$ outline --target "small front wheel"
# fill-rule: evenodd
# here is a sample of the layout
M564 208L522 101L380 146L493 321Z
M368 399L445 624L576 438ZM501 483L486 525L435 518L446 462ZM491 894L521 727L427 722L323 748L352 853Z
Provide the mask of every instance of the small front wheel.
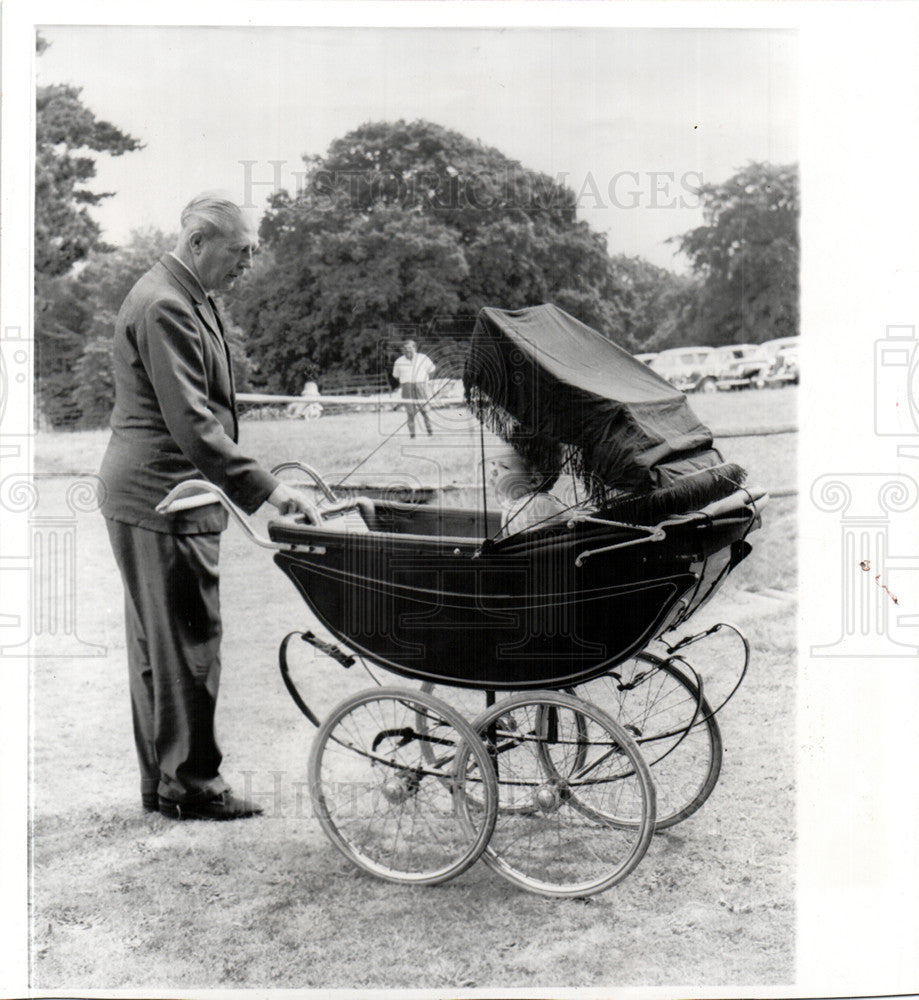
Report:
M310 792L320 823L332 842L352 863L381 878L398 883L437 884L461 874L480 856L492 832L497 812L496 782L491 760L469 723L442 701L427 693L396 688L377 688L354 695L337 706L319 729L309 761Z

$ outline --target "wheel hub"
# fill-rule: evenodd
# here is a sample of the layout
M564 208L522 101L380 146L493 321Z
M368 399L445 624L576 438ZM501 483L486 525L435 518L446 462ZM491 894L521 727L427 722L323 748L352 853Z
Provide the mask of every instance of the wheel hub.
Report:
M382 794L386 801L395 805L403 803L416 793L419 783L418 778L413 772L402 772L388 776L382 783Z
M561 788L558 784L552 783L542 784L536 791L535 796L535 802L538 809L543 813L547 815L556 812L560 808L565 797Z

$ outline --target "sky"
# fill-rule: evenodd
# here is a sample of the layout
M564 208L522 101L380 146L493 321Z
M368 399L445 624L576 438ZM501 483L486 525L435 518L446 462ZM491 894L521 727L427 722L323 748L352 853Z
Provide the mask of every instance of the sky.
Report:
M525 167L563 178L578 196L579 217L607 236L609 252L639 255L660 266L685 271L687 263L667 240L703 222L697 191L700 182L721 182L752 159L784 164L798 159L796 116L796 36L793 31L766 29L505 28L133 27L69 25L41 29L51 46L36 62L38 84L69 83L82 88L84 103L97 115L144 142L144 150L117 158L101 156L92 190L117 192L95 213L109 242L122 243L134 229L152 227L174 232L181 207L200 189L225 189L260 209L275 185L294 191L304 154L324 154L330 143L366 121L427 119L496 148Z

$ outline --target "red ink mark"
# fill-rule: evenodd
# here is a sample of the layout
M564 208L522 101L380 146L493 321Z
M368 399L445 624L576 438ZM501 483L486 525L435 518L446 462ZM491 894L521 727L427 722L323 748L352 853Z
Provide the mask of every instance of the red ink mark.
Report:
M880 575L876 575L875 580L876 584L889 595L895 604L898 604L898 600L896 596L891 593L886 585L880 584Z
M890 596L894 604L899 604L898 598L891 593L887 586L880 583L880 574L875 575L875 583ZM860 568L864 571L870 571L870 560L864 560L859 563Z

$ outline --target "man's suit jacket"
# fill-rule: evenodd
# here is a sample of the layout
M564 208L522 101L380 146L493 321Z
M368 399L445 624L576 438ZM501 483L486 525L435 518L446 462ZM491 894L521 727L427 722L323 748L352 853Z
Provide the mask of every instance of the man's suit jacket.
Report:
M279 482L239 449L233 380L229 354L220 323L199 281L176 259L167 253L135 284L122 306L116 322L113 361L115 404L111 420L112 434L100 472L106 490L101 512L108 518L166 533L189 534L223 530L228 519L220 506L199 507L168 516L156 513L155 506L173 486L184 480L203 477L223 488L236 504L249 514L265 501Z

